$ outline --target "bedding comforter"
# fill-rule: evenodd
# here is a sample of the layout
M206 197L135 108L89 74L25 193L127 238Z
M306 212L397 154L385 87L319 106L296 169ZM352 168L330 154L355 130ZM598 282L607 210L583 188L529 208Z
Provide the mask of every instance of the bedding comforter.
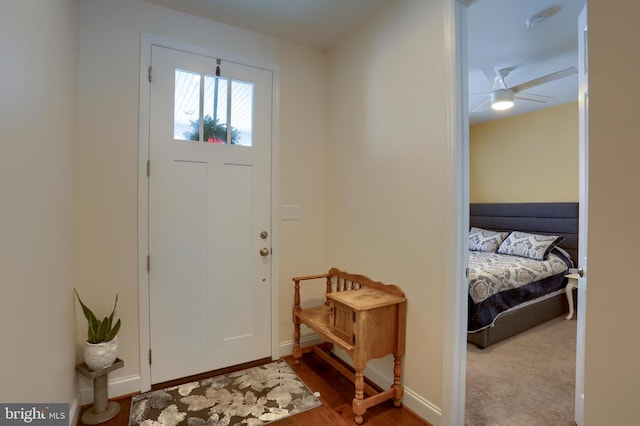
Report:
M503 312L542 296L555 292L564 288L566 281L564 277L568 272L572 262L560 253L551 252L546 260L535 260L523 257L488 252L470 251L468 267L469 271L469 311L468 332L475 332L492 325L498 316Z

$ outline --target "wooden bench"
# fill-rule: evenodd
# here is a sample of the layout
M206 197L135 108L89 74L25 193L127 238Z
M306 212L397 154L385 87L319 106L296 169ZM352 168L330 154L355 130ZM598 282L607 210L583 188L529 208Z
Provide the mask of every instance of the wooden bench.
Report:
M294 277L294 297L293 320L295 330L293 356L295 364L299 364L303 353L312 351L354 382L355 394L352 404L356 424L362 424L364 414L368 408L391 399L396 407L400 407L403 394L403 386L401 380L401 361L405 350L406 298L399 287L373 281L365 276L350 274L332 267L327 274ZM382 357L388 354L394 354L393 383L390 389L379 392L364 381L364 370L369 360ZM324 280L326 287L324 304L303 309L300 304L300 283L309 280ZM317 345L302 349L300 345L300 333L302 323L316 332L328 345ZM353 361L355 374L332 356L330 352L332 345L336 345L347 353Z

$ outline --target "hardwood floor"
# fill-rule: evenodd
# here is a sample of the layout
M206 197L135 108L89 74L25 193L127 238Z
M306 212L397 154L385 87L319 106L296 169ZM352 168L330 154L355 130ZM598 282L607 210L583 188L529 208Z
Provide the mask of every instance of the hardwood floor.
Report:
M278 421L271 424L279 426L301 425L308 426L324 426L355 425L351 408L351 402L354 396L354 386L351 382L336 370L312 353L308 353L303 356L301 364L296 366L290 356L283 358L313 392L320 392L319 398L324 405ZM382 404L368 409L365 415L364 425L375 426L432 426L418 417L405 407L395 408L390 400ZM131 396L116 399L121 406L121 411L114 419L100 424L106 426L128 426L129 415L131 403Z

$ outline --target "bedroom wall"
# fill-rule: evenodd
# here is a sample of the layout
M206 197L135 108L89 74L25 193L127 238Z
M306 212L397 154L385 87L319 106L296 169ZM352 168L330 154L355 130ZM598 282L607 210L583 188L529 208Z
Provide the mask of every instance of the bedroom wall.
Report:
M77 45L78 41L77 4L75 0L11 0L0 2L0 121L0 192L2 199L0 230L0 318L3 344L0 354L0 403L73 403L75 392L75 324L73 316L72 270L73 172L72 162L75 133Z
M578 103L574 102L534 112L470 126L470 203L490 202L577 202L579 198L578 187Z
M408 298L407 351L404 363L405 404L434 425L440 424L440 409L442 402L443 299L447 268L454 270L445 248L452 233L445 219L449 213L456 214L447 205L447 181L446 110L437 99L445 99L445 67L433 67L445 58L443 11L444 1L394 1L381 13L341 42L329 52L327 158L327 263L351 272L362 273L382 282L399 284ZM390 376L392 362L388 358L371 363L376 372Z
M294 301L290 277L324 270L324 167L326 58L323 52L284 42L244 30L167 9L137 0L82 0L81 5L78 122L79 145L76 151L77 201L75 207L75 243L77 254L75 284L86 299L101 309L109 310L115 294L119 294L119 313L123 323L119 341L124 367L110 374L111 392L129 393L139 389L138 283L138 199L138 122L140 50L141 32L233 53L237 55L280 65L280 146L276 153L280 168L279 203L299 203L302 207L302 220L280 222L279 281L272 284L280 288L280 340L286 343L294 337L290 311ZM78 327L84 327L83 320L79 318ZM78 334L78 347L83 339Z
M640 239L640 227L638 223L640 169L637 164L640 157L640 129L638 119L640 52L637 47L640 31L636 18L640 13L640 2L626 2L622 8L611 8L611 3L605 0L589 0L589 116L590 150L589 173L589 208L587 292L585 367L585 426L612 425L636 425L640 416L640 369L638 363L640 348L637 301L640 296L640 288L631 267L637 263L637 246ZM610 64L621 64L613 75Z

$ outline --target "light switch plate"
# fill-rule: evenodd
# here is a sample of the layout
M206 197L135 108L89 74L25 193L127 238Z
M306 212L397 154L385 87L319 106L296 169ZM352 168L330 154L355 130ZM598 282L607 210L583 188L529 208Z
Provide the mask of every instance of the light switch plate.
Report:
M282 205L281 216L282 220L301 220L301 205Z

